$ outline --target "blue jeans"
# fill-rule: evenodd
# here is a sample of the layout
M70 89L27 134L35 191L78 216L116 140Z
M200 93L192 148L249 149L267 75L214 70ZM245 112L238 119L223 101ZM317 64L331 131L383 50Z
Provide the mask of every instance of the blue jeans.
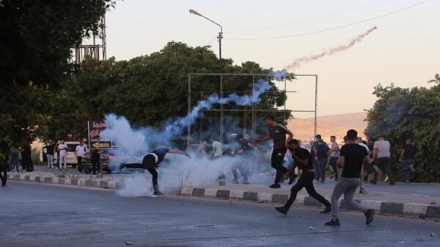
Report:
M325 159L321 159L315 160L315 177L321 179L321 181L325 181L325 170L328 160L328 158L323 158Z
M53 161L54 155L52 154L46 154L47 159L48 167L51 168L54 166Z
M413 169L412 171L414 164L414 160L410 159L406 159L408 160L404 160L401 165L401 168L405 175L405 180L409 180L413 179Z
M339 199L343 193L344 195L344 200L348 205L365 213L367 209L358 202L353 199L354 195L355 194L360 182L360 178L347 178L341 177L337 184L335 186L333 192L331 196L331 202L332 216L334 219L338 218L339 206Z

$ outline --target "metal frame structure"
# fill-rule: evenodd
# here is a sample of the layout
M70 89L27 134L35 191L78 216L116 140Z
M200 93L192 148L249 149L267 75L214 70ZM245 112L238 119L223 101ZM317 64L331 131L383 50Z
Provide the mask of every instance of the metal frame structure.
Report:
M257 76L263 76L267 77L269 75L265 74L241 73L189 73L188 76L188 87L187 91L188 105L188 113L189 115L192 109L191 100L192 87L191 85L192 77L197 76L219 76L223 79L223 76L252 76L252 81L253 85ZM298 77L315 77L315 89L314 106L314 110L290 110L293 112L314 112L314 136L317 132L317 111L318 103L317 99L318 89L318 74L294 74L295 78ZM231 111L229 112L237 111L249 111L246 109L239 110L239 109L224 110L221 104L221 109L210 109L205 111L220 111L220 141L223 142L224 128L223 124L224 118L223 111ZM255 124L256 120L256 112L272 112L273 110L255 110L255 104L253 104L251 110L252 114L252 133L255 133L256 128ZM188 125L187 134L187 145L188 147L192 144L190 143L191 137L191 127L192 126ZM287 79L284 79L284 92L289 93L294 93L297 91L287 91ZM220 93L222 99L224 92L223 87L223 83L220 83ZM286 109L286 102L284 105L284 114ZM284 121L287 117L284 115ZM223 80L220 81L223 82Z
M88 45L82 44L74 48L72 62L76 63L74 64L79 64L83 61L85 56L90 56L98 60L106 60L106 35L105 16L102 16L99 23L100 31L101 34L99 38L101 42L97 43L96 37L94 34L92 38L93 42L93 43Z

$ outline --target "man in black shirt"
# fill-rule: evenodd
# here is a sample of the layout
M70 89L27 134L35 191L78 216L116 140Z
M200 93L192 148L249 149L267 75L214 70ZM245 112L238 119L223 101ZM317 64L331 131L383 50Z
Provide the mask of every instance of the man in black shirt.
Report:
M332 219L324 225L333 226L339 226L340 224L338 215L339 207L339 199L343 193L345 201L348 205L361 211L365 214L367 226L373 221L374 214L374 210L365 208L358 202L353 199L354 194L355 194L360 182L360 178L363 177L363 163L365 158L370 165L373 161L370 157L367 150L362 146L357 144L357 131L351 129L347 131L347 143L341 147L340 155L337 161L337 165L343 165L343 169L340 180L338 182L335 186L331 198L331 203Z
M162 162L164 158L167 153L173 153L185 155L186 157L190 158L190 155L185 152L176 149L164 148L159 148L152 151L143 157L142 164L138 163L125 164L121 164L120 169L127 168L134 168L147 169L152 176L152 181L153 185L154 195L163 195L163 193L159 191L158 182L158 174L156 168L158 168L160 163Z
M307 191L310 196L325 205L325 209L320 213L327 213L331 211L331 203L318 193L317 193L314 187L313 181L315 177L313 161L309 152L307 149L300 147L299 140L293 139L287 143L289 151L290 151L294 160L294 164L285 175L287 179L289 177L290 173L294 173L295 167L302 171L300 177L296 183L291 189L291 193L289 198L283 207L275 207L275 210L282 214L287 214L288 211L296 198L297 194L302 188L306 188Z
M400 162L402 162L401 167L401 168L405 174L405 183L406 183L410 182L413 178L414 163L415 157L416 149L412 143L412 141L409 137L405 140L405 144L401 149L400 158Z
M293 137L293 133L287 129L284 125L278 124L273 116L267 116L264 118L264 122L268 129L268 134L265 136L256 140L256 142L260 142L269 140L273 138L273 149L271 157L271 166L276 170L276 174L274 183L268 187L276 189L281 187L280 184L283 175L289 170L283 166L284 157L287 150L286 146L286 142L290 141ZM286 139L286 135L288 135L287 141Z

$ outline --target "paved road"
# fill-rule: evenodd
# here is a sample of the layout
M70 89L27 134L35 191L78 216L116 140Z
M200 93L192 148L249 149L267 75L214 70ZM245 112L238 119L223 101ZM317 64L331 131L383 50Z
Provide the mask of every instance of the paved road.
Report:
M401 183L391 186L386 183L380 182L376 185L364 184L368 194L364 195L358 194L354 197L368 207L375 209L379 213L412 217L440 219L440 184ZM231 184L231 175L227 176L226 186L219 186L218 182L214 183L194 184L188 185L175 183L175 181L160 179L160 187L168 194L180 194L185 196L210 197L225 199L234 199L266 202L271 203L284 203L290 193L290 186L284 183L281 189L270 189L267 185L272 182L273 175L269 173L252 174L250 178L251 184ZM51 183L112 189L125 187L130 188L124 191L132 195L151 187L151 177L150 173L145 173L139 181L129 174L105 174L102 178L95 176L80 174L73 168L67 171L59 171L38 166L35 172L23 173L9 173L9 179L41 183ZM329 199L336 181L329 180L325 183L315 182L315 186L318 192ZM320 206L307 195L305 190L301 190L295 204L310 206ZM141 195L152 193L147 191L140 194ZM174 182L174 186L169 183Z
M439 223L421 220L415 221L406 218L378 216L370 226L365 225L365 217L357 212L342 212L340 227L327 227L322 224L329 219L331 215L321 215L317 209L305 208L298 208L286 217L274 211L271 205L239 201L209 200L205 198L188 198L175 196L147 197L116 197L114 191L91 188L10 181L7 187L0 188L0 246L16 247L29 246L41 247L62 246L69 247L88 246L127 246L127 241L135 246L180 246L184 247L237 246L342 246L440 246L440 230Z

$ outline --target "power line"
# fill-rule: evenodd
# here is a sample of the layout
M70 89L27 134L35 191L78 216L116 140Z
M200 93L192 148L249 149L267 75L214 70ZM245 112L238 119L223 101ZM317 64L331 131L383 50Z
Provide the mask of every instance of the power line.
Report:
M332 14L313 18L309 19L301 20L296 22L280 25L262 28L252 29L251 30L239 31L228 32L225 34L245 33L258 31L272 29L284 27L293 25L303 23L314 21L322 19L339 15L351 12L369 7L378 4L389 1L391 0L384 0L378 2L363 6Z
M425 0L409 6L393 11L374 17L351 23L344 25L334 27L315 31L308 32L297 34L280 36L272 37L251 38L226 38L224 39L233 40L260 40L279 39L288 38L302 36L314 34L324 32L330 31L347 27L366 22L376 19L384 17L404 10L409 9L422 4L431 0Z

